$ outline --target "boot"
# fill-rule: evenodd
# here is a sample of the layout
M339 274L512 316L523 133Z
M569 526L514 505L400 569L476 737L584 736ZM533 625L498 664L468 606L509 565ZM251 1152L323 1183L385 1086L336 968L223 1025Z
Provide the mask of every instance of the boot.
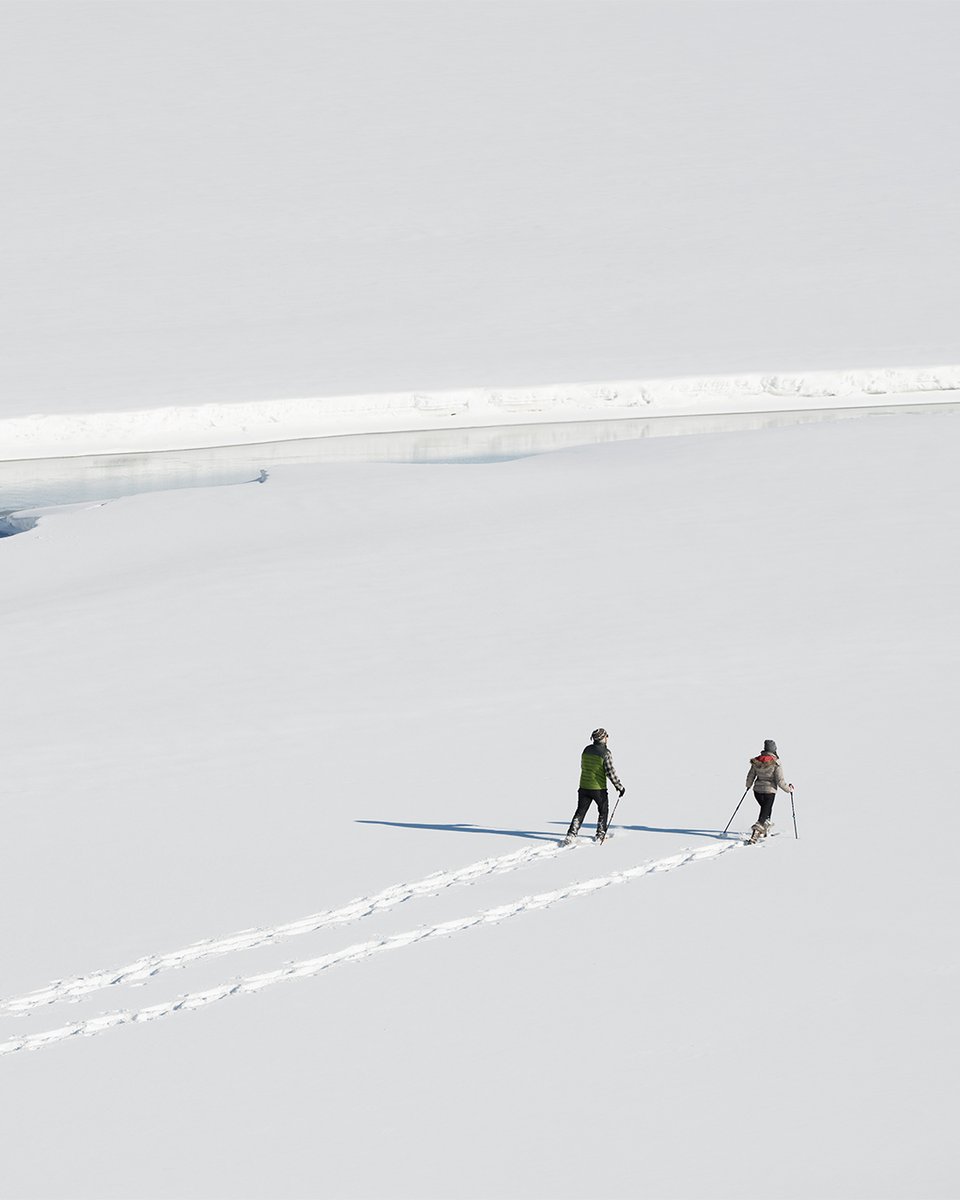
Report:
M578 835L580 823L574 818L563 841L562 845L569 845L574 842Z
M752 826L751 836L748 840L749 845L756 843L759 838L764 835L764 827L759 821Z

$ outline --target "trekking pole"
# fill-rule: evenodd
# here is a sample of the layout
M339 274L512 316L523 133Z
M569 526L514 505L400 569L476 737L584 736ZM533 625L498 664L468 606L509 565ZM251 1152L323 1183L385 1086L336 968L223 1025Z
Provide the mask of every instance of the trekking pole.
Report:
M612 826L614 816L620 801L623 796L619 794L613 810L608 820L606 828L605 835L608 834Z
M748 785L740 799L740 800L723 831L725 836L742 803L750 789L750 785Z
M795 833L795 839L798 839L797 825L794 801L794 793L791 789L791 808Z

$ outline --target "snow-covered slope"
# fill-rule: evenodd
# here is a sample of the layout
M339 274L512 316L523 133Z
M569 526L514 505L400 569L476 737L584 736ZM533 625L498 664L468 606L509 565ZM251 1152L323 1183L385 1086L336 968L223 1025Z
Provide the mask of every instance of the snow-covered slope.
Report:
M565 381L627 380L957 363L957 223L960 182L953 150L960 89L955 63L960 7L941 3L766 3L429 0L314 3L140 0L135 5L55 0L0 5L0 150L6 171L0 232L0 416L108 413L318 397L528 386Z
M266 485L144 496L54 516L3 544L6 816L0 898L6 919L0 1073L7 1145L1 1190L7 1196L682 1197L951 1197L958 1185L950 1142L956 1068L956 811L949 798L949 749L956 726L958 419L947 414L609 445L489 466L350 465L276 471ZM579 751L595 724L605 724L626 790L610 843L555 849L573 809ZM742 792L747 759L774 736L796 793L797 841L784 795L774 811L781 837L747 850L718 837ZM755 805L748 796L733 828L747 828Z
M606 445L496 465L272 467L265 485L147 495L55 514L0 545L4 688L0 1196L11 1200L612 1198L952 1200L960 1189L955 1161L957 818L949 757L957 726L959 417L942 414ZM414 428L618 413L787 405L824 394L850 401L956 387L957 339L957 6L942 4L438 2L55 3L0 5L0 142L5 170L0 238L0 457L270 438L331 428ZM602 722L627 789L610 843L557 848L573 808L580 748ZM747 758L774 736L796 791L797 840L786 796L776 801L777 838L751 849L719 836L742 791ZM618 382L537 390L558 380Z

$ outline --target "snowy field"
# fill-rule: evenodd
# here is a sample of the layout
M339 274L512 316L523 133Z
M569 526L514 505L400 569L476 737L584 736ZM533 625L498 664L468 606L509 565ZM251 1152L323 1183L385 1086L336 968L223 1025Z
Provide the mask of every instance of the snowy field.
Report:
M4 285L0 292L0 417L93 413L318 397L738 374L935 366L960 362L956 141L960 7L946 3L615 2L572 0L354 2L7 2L0 5L0 147L6 164L0 232Z
M956 809L944 791L957 719L957 416L931 415L608 445L485 466L358 465L279 469L266 485L142 496L53 517L5 544L5 683L15 703L6 758L5 991L0 1071L6 1140L5 1196L380 1196L951 1197L958 1187L951 1137L956 1095ZM606 725L626 792L609 845L556 849L574 805L579 751L596 723ZM782 795L774 816L783 835L755 849L718 838L742 791L746 763L773 736L797 793L798 841ZM747 829L755 806L749 796L733 828Z
M958 719L960 415L946 411L614 442L499 463L277 465L264 483L85 500L0 543L5 720L0 1074L1 1200L956 1200L960 1185L953 1140L958 1095L957 817L949 774ZM729 378L746 410L904 399L957 396L957 140L959 7L945 3L321 2L0 3L4 219L0 223L0 461L65 454L223 441L215 413L353 422L366 430L441 426L441 407L456 394L455 425L555 420L535 409L551 387L566 416L622 416L657 397L666 411L730 412ZM608 843L558 847L575 804L580 749L601 723L627 790ZM756 807L749 795L724 838L752 755L774 737L797 799L777 798L774 840L742 846Z

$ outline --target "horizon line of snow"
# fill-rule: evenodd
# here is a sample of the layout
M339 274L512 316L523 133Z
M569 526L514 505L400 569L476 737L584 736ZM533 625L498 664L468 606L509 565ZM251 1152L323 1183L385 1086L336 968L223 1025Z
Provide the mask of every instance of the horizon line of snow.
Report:
M530 848L481 860L457 870L436 872L415 882L392 885L369 897L360 897L339 908L324 910L304 918L273 927L248 929L219 938L201 940L179 950L141 957L129 964L110 970L101 970L63 980L55 980L43 988L0 1001L0 1013L21 1013L63 1001L74 1001L111 986L142 983L160 973L216 956L253 949L331 926L347 923L393 907L415 897L436 894L452 886L469 883L484 876L505 873L561 852L565 847L558 842L544 847Z
M431 938L449 936L483 924L497 924L519 914L548 908L564 900L584 895L649 874L673 870L693 862L716 857L745 844L738 840L709 847L681 851L671 856L563 888L530 896L470 916L423 927L376 941L363 942L320 957L292 963L271 972L240 978L204 991L184 994L176 999L137 1010L116 1011L51 1030L8 1040L0 1044L0 1056L56 1044L76 1036L93 1036L124 1024L149 1022L183 1011L194 1011L234 995L252 994L285 981L314 977L329 968L346 962L363 960L381 952L402 948Z
M808 402L841 399L851 406L875 405L881 397L960 392L960 365L718 375L660 379L562 383L517 387L478 387L436 391L412 391L176 406L113 412L42 414L0 419L0 461L58 457L208 448L374 432L402 432L449 428L662 415L785 410Z

